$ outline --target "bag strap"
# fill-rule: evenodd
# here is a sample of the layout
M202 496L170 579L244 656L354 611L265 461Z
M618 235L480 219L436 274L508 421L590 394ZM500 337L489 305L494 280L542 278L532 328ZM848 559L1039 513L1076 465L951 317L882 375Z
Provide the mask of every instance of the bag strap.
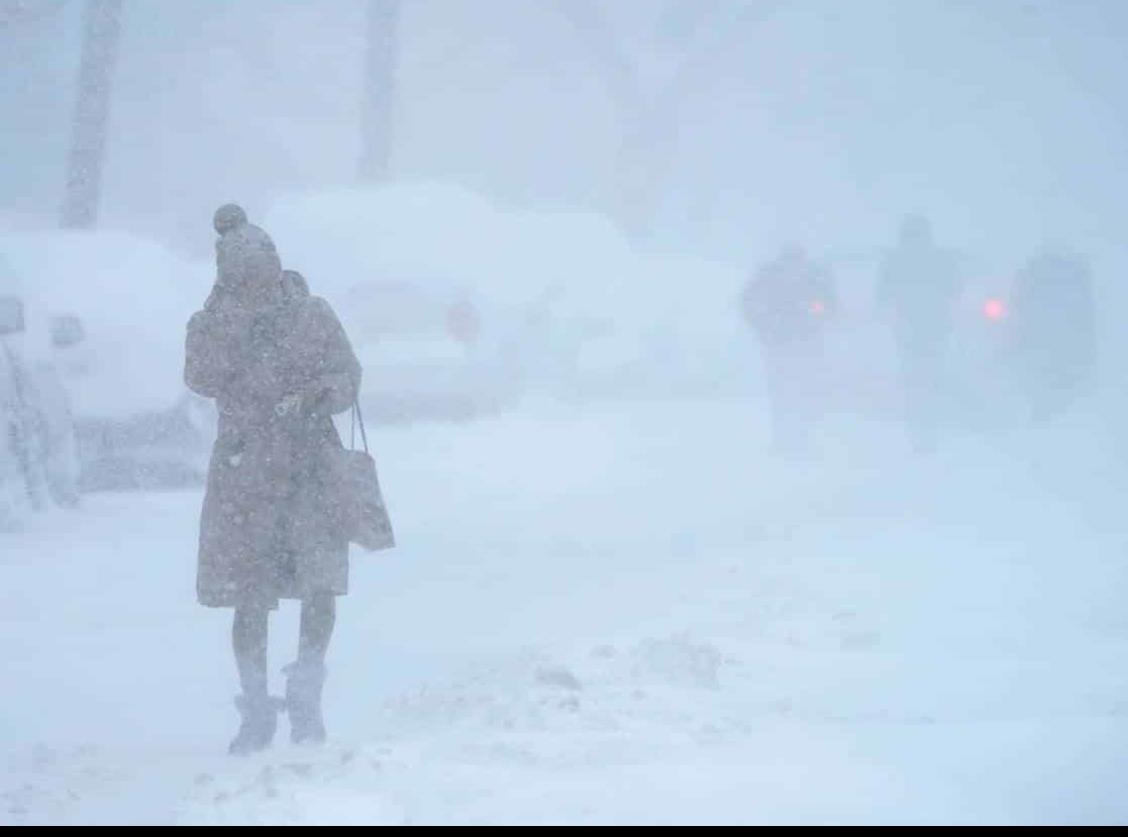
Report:
M350 440L350 448L355 449L355 433L358 422L359 424L363 445L366 455L370 455L362 413L358 400L354 400L352 411L352 416Z

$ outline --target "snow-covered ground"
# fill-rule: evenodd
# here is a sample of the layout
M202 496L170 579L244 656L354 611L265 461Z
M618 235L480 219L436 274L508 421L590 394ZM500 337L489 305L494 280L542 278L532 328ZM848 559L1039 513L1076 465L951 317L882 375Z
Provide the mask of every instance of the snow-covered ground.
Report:
M289 746L284 722L273 750L246 760L224 754L236 724L228 612L200 609L193 599L197 493L89 495L79 513L46 516L0 542L0 635L6 654L1 731L0 822L9 823L1121 823L1128 821L1128 608L1123 463L1112 456L1102 422L1085 416L1011 436L952 441L930 459L909 456L896 426L840 418L827 431L819 460L783 461L765 454L766 426L758 403L734 401L603 406L535 403L510 416L468 424L414 425L375 433L382 476L401 546L392 553L354 555L351 595L342 600L325 699L331 743L318 751ZM293 604L272 617L272 670L290 661L297 634Z

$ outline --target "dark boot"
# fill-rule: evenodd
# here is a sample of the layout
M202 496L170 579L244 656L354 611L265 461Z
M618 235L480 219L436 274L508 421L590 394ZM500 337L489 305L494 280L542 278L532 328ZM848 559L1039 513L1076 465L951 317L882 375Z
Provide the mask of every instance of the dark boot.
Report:
M242 717L242 721L237 735L230 743L228 753L234 755L246 755L264 750L271 745L276 729L280 702L276 699L268 696L254 697L240 695L235 698L236 705Z
M299 661L284 668L287 679L285 704L291 725L291 741L296 744L321 744L327 738L321 708L321 698L326 672L324 664Z

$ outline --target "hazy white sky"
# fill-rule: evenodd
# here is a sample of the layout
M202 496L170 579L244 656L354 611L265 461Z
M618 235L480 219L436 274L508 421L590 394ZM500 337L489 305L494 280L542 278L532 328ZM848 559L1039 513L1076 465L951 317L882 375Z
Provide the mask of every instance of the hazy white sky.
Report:
M1123 215L1128 8L1117 0L1083 2L924 0L721 2L696 43L685 35L689 4L618 0L604 4L613 33L649 91L658 96L689 55L692 79L669 112L678 124L656 229L661 245L746 259L786 237L838 248L881 244L906 208L931 212L941 232L962 246L1019 253L1050 237L1094 248L1117 239ZM350 183L357 157L364 0L319 3L199 0L162 4L126 0L103 201L103 224L150 234L181 247L206 247L211 208L232 198L262 210L280 190ZM603 78L554 0L404 0L396 107L395 176L453 181L523 207L608 207L622 123ZM61 190L78 53L78 2L71 0L39 22L0 29L0 157L9 162L0 173L0 224L52 224Z

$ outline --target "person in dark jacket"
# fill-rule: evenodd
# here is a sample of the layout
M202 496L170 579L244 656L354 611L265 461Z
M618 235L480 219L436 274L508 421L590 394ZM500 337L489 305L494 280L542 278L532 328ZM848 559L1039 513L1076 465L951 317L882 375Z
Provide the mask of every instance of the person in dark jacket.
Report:
M899 354L906 421L912 443L919 450L930 450L935 444L944 391L944 366L953 324L955 305L961 289L958 281L956 260L953 253L936 245L927 219L919 215L909 215L903 220L897 245L886 255L881 266L877 290L877 306L889 317Z
M743 315L759 338L772 408L773 437L776 450L794 451L806 448L826 395L825 366L825 334L828 321L838 308L835 290L828 272L808 258L802 247L790 245L778 257L761 267L746 285L742 299Z
M1091 377L1096 355L1095 321L1096 315L1091 273L1087 262L1079 256L1063 251L1046 251L1031 259L1018 273L1011 306L1013 350L1020 384L1026 396L1031 414L1037 420L1047 419L1061 412L1080 394Z

